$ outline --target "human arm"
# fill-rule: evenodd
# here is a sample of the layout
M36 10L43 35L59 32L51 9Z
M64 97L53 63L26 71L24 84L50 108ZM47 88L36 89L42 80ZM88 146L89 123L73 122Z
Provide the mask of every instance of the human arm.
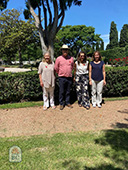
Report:
M39 74L39 78L41 87L45 86L44 85L42 80L42 76L43 75Z
M57 58L55 62L55 64L54 69L57 74L59 73L59 59Z
M106 78L105 67L105 63L103 66L103 84L106 85Z
M43 68L42 61L39 65L38 70L39 78L41 87L43 87L43 85L42 76Z
M75 82L76 70L76 62L74 65L74 80Z
M90 63L89 68L89 84L92 85L91 75L92 73L92 67Z

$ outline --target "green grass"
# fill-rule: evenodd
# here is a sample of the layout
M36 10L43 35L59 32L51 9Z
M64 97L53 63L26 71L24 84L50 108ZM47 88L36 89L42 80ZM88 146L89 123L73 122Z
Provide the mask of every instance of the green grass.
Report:
M33 100L33 102L32 101L28 102L14 103L2 104L0 105L0 109L6 109L17 108L32 107L39 106L43 106L43 101L34 102ZM128 96L124 97L116 97L108 98L104 98L105 101L109 101L124 100L128 100Z
M124 100L128 100L128 96L124 96L126 97L114 97L108 98L104 98L105 101L111 101Z
M128 129L118 129L116 130L110 130L94 132L90 132L86 133L82 132L67 133L63 134L60 133L52 135L48 134L44 135L21 137L0 138L0 170L127 170L128 168ZM9 162L9 148L15 145L20 146L22 153L22 161L19 163L13 163Z
M31 107L39 106L43 106L43 101L34 102L33 100L33 102L31 101L32 102L28 102L14 103L2 104L0 105L0 109L4 109L17 108Z

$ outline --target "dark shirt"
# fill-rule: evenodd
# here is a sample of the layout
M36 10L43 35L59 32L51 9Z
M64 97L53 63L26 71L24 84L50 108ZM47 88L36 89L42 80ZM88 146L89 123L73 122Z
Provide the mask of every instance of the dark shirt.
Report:
M96 81L100 81L103 80L103 69L104 61L102 61L98 64L95 64L94 61L90 61L92 62L90 63L92 67L92 73L91 78Z

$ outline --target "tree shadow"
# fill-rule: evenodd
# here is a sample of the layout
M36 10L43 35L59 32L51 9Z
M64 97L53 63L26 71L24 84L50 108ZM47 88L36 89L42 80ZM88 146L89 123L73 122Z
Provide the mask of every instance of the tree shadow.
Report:
M123 129L119 130L109 130L105 131L105 135L100 138L96 139L95 142L97 144L104 145L102 146L109 145L111 148L111 150L109 149L104 153L105 157L109 157L112 160L117 163L119 163L123 165L128 168L128 131L127 131Z
M115 124L110 125L114 128L128 128L128 124L126 123L122 123L118 122ZM124 120L128 121L128 119L125 118Z
M119 123L118 121L115 125L113 124L112 123L112 127L117 128L128 128L128 124L124 123Z
M81 169L81 163L77 161L72 159L73 160L65 160L62 164L63 167L67 169L65 170L77 170Z
M94 166L94 168L90 167L86 167L85 165L84 170L124 170L121 168L116 168L111 165L101 165L95 168Z
M62 164L62 167L66 169L67 170L81 170L81 166L82 166L81 162L79 162L75 160L71 159L73 160L67 160L69 161L65 160ZM85 166L84 165L83 170L124 170L121 168L115 168L115 167L111 165L107 165L101 164L100 166L94 167L89 167Z
M123 109L125 110L118 110L118 112L123 113L127 113L128 115L128 109Z

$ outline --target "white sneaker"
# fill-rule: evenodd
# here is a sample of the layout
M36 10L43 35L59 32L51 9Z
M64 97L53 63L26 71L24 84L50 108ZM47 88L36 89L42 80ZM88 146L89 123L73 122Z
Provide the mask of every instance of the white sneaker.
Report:
M101 108L101 106L102 105L98 104L98 108Z
M45 107L44 105L43 110L46 111L47 109L46 105Z
M95 108L96 106L96 104L91 105Z

